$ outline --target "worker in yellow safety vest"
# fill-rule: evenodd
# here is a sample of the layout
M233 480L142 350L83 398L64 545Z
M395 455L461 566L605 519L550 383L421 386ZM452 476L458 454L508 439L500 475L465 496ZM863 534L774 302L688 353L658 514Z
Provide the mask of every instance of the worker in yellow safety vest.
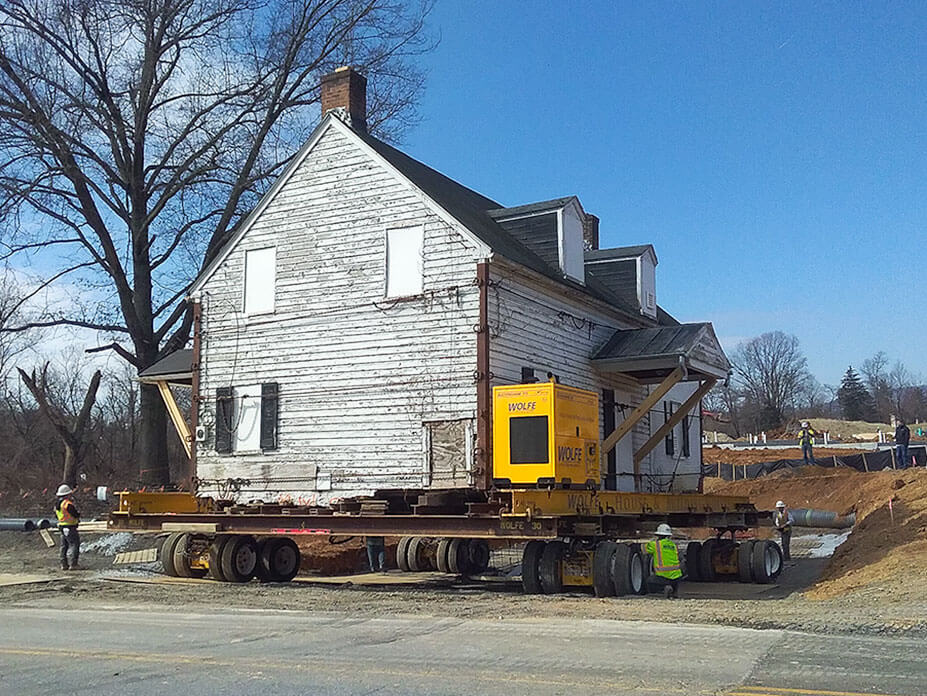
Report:
M645 552L653 557L653 572L648 576L647 583L648 589L652 592L660 592L661 588L666 598L677 597L679 581L683 574L679 560L678 548L672 540L672 528L667 524L663 523L658 526L655 540L647 542L645 546Z
M61 534L60 562L63 570L78 570L80 540L78 530L78 526L80 519L80 512L71 497L75 491L67 484L61 484L57 490L56 497L55 512L58 523L58 528Z
M815 437L820 434L812 427L808 421L801 422L801 429L798 434L798 443L801 448L805 465L817 465L813 453L813 446L815 443Z

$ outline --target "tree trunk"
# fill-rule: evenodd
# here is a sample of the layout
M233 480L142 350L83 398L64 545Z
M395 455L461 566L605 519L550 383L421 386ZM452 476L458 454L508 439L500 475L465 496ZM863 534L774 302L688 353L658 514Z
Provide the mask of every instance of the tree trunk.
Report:
M140 479L144 485L160 486L170 484L170 474L167 449L167 417L163 401L156 386L143 383L140 387L140 395L138 451Z
M77 473L78 469L77 462L77 458L71 445L66 443L65 446L65 455L62 481L73 488L77 487Z

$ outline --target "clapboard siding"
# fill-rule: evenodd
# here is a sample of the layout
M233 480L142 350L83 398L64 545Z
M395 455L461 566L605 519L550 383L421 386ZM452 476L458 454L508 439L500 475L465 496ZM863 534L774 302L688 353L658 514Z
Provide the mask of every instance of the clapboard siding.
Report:
M598 371L590 359L608 340L616 330L638 328L646 324L622 316L585 297L572 297L543 277L500 260L494 260L491 269L491 289L489 294L490 364L494 384L507 384L520 382L522 366L533 368L538 379L544 380L548 371L557 375L564 384L594 391L601 397L602 389L614 389L615 401L635 407L647 396L649 388L626 376ZM697 423L695 421L691 443L691 457L681 460L677 469L675 458L667 458L664 447L658 446L640 468L645 476L644 487L656 490L668 487L674 467L677 475L672 484L677 489L693 489L697 484L697 476L693 479L691 474L699 471L701 462ZM662 423L662 403L633 429L631 445L636 452ZM618 466L620 490L633 490L631 449L619 447ZM682 402L695 389L694 385L684 384L676 387L669 398Z
M248 479L240 498L313 502L372 493L377 488L420 486L424 477L423 421L473 420L476 408L475 371L479 291L475 284L478 250L462 233L431 212L417 191L388 171L338 129L330 127L204 286L201 298L203 308L200 421L207 429L206 441L197 444L197 475L204 480ZM217 388L267 383L279 383L278 450L219 455L214 450L215 396ZM385 299L385 248L387 228L424 226L424 294L401 300ZM270 246L276 247L276 289L274 314L256 317L243 316L244 252Z

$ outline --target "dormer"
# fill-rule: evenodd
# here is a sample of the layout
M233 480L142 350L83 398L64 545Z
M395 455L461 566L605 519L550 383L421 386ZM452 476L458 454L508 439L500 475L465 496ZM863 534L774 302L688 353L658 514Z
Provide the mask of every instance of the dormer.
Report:
M643 245L585 251L585 265L588 273L622 299L638 307L641 313L655 320L657 313L655 278L655 268L658 261L653 245Z
M587 216L577 198L573 196L516 207L488 211L489 215L506 231L565 277L585 284L584 241L584 232L588 227Z

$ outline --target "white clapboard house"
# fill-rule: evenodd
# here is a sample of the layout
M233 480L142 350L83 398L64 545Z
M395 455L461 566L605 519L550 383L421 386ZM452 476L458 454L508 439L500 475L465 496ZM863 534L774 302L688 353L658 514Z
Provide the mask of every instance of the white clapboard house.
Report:
M575 195L509 208L459 184L365 132L365 77L344 67L322 79L323 118L308 141L224 249L193 286L190 297L199 307L193 350L176 353L143 373L142 380L192 384L196 393L191 454L203 493L218 492L229 479L238 479L241 499L311 504L399 489L484 489L491 485L491 386L555 378L561 383L595 391L600 397L603 439L602 487L617 490L676 491L697 489L701 462L700 398L715 379L724 379L730 368L710 324L680 324L657 304L656 254L651 245L598 249L598 218L585 212Z

